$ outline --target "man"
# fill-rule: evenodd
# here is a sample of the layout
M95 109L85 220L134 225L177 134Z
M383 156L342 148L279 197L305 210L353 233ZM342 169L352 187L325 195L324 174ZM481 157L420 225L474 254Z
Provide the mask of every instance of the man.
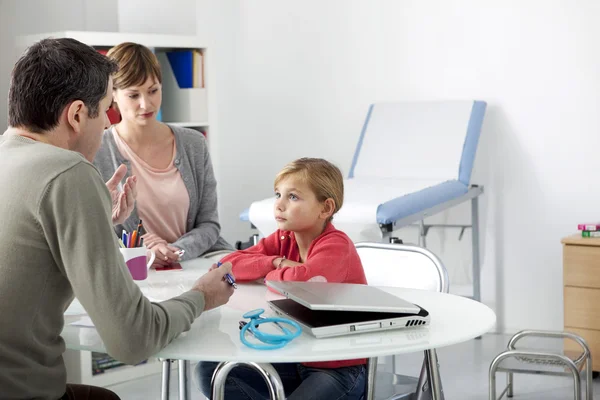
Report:
M223 278L232 268L228 263L198 279L191 290L165 302L151 304L135 285L119 252L112 224L126 218L132 206L136 183L132 180L126 182L124 191L119 194L116 188L120 178L118 173L107 184L112 193L112 198L99 173L91 163L100 144L103 131L109 124L106 114L112 99L112 74L116 67L112 62L89 47L73 39L45 39L30 47L13 69L9 94L9 127L0 140L0 399L119 398L105 389L66 385L66 372L62 357L65 346L60 334L64 324L63 314L75 295L86 309L110 354L117 359L130 364L135 364L156 353L182 332L188 329L201 312L225 304L234 290Z

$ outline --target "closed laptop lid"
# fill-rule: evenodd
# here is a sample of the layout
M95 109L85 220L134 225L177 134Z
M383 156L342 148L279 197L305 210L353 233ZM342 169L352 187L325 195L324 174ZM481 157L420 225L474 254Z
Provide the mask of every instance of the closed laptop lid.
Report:
M368 312L390 312L412 314L416 314L420 311L419 307L403 299L372 286L358 284L340 283L307 282L267 281L266 284L283 295L313 310L363 311Z

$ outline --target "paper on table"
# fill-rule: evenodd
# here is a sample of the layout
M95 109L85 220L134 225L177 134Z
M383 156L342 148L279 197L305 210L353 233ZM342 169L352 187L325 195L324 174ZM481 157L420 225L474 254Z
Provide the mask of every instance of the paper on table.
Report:
M68 324L68 325L88 327L93 327L95 326L92 320L87 314L79 302L75 298L73 302L74 303L76 302L75 306L72 304L64 315L81 315L81 318L75 321ZM151 302L160 302L160 300L155 299L148 296L145 297Z

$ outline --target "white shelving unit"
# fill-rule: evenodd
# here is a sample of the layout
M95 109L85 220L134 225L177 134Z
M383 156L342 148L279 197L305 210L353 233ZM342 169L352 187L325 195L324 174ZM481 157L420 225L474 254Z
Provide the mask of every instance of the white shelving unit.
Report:
M44 38L72 38L87 44L99 50L107 49L123 42L132 42L141 44L152 49L161 63L163 79L162 121L173 125L191 128L203 133L207 137L215 174L218 174L218 164L216 160L216 143L214 109L214 86L211 75L211 51L199 37L191 36L105 32L75 31L63 31L30 35L18 37L16 41L16 54L21 55L27 47ZM69 382L87 384L98 386L108 386L118 383L161 372L163 366L155 359L150 359L147 363L136 366L124 366L111 369L96 375L92 375L92 352L67 350L64 355ZM203 55L204 88L179 89L165 53L174 50L190 50L193 49L201 50ZM172 363L171 369L177 369L177 363ZM172 117L186 115L184 119Z
M162 121L170 124L194 129L203 132L209 141L209 147L214 163L216 141L214 140L215 122L213 115L214 96L213 83L211 79L211 54L210 49L200 38L193 36L129 33L112 32L68 31L43 33L18 37L16 45L18 54L22 54L25 49L32 44L44 38L53 37L53 38L66 37L76 39L97 49L107 49L123 42L133 42L141 44L154 50L161 64L163 77ZM203 54L204 88L179 89L165 52L176 50L191 50L193 49L201 50ZM219 166L214 165L216 172Z

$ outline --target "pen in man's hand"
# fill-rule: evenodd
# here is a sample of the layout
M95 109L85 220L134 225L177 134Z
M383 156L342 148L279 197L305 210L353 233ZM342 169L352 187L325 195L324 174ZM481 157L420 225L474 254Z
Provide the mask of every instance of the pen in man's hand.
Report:
M234 287L234 289L237 289L237 285L235 282L234 278L228 273L225 276L225 278L230 285ZM219 267L223 264L220 262L221 261L217 262L217 267Z

